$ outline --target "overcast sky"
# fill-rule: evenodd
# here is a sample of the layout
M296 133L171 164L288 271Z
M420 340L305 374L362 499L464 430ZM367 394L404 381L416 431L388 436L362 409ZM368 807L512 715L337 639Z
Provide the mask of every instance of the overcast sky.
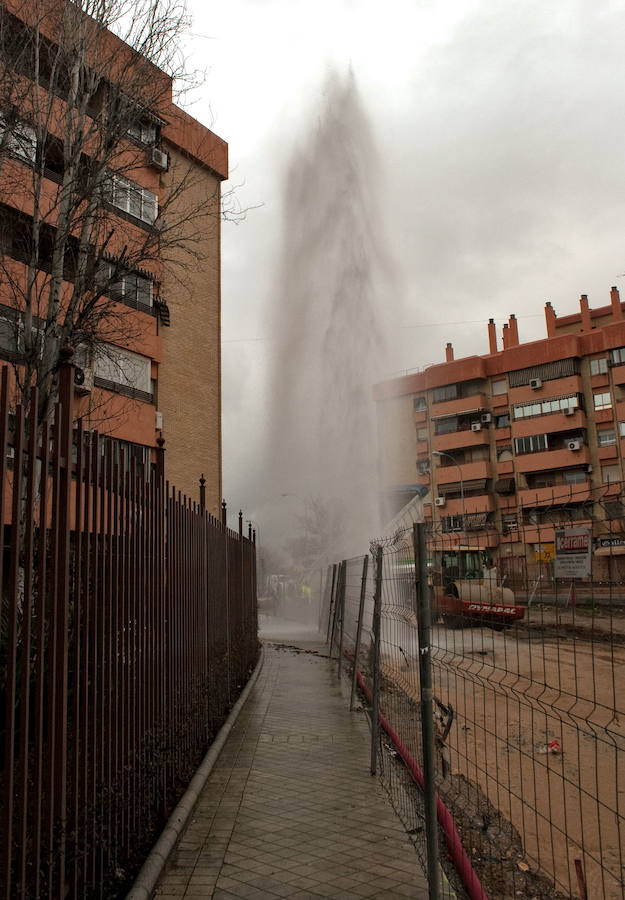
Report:
M357 0L232 0L219 4L190 0L194 36L189 45L190 64L208 71L189 111L229 142L232 178L242 207L251 207L244 224L223 226L224 490L236 505L244 502L251 478L259 478L254 455L263 421L264 373L272 345L265 318L275 284L281 229L282 178L292 152L314 116L329 68L353 69L383 162L379 194L385 213L384 228L395 259L402 311L392 369L397 372L443 360L445 341L453 341L457 356L487 351L486 319L517 313L522 341L542 337L544 300L551 299L559 315L574 311L580 292L589 294L591 305L608 303L611 284L625 289L625 119L625 3L582 0L424 2Z

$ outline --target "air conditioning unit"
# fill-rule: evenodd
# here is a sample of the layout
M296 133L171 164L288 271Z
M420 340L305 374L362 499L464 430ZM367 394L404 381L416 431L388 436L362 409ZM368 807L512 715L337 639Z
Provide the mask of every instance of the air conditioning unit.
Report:
M480 422L475 422L471 423L471 430L475 432L478 432L482 430L482 426Z
M530 388L534 390L540 389L542 386L543 381L539 378L532 378L534 379L530 379L529 384Z
M76 367L74 370L74 384L76 393L81 394L87 394L91 392L93 388L93 379L94 381L93 369Z
M168 154L165 152L153 146L148 152L149 163L151 166L159 171L163 172L167 171L169 162Z
M576 411L576 409L571 407L566 407L564 410L564 415L567 416L574 416Z
M581 449L582 445L582 440L577 439L567 441L567 449L571 451L577 451Z
M155 416L155 430L162 431L163 427L163 413L160 411L156 411Z
M435 497L434 504L437 507L444 507L446 502L446 498L443 496Z
M492 420L492 414L490 413L483 413L481 416L481 423L484 424L490 424Z

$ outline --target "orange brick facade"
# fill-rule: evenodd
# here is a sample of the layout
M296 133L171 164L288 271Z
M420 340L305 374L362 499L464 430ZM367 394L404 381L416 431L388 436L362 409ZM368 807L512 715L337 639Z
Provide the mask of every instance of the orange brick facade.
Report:
M547 338L524 344L519 341L517 321L513 315L504 327L500 346L492 319L487 332L489 353L455 360L451 343L446 346L446 361L418 373L383 382L374 388L378 411L381 485L392 513L417 494L424 496L425 514L441 532L450 534L457 545L467 539L465 516L472 516L482 523L484 542L495 559L501 554L532 557L532 521L542 522L540 509L566 507L566 516L577 524L592 526L595 539L621 528L619 523L603 521L606 502L589 507L589 497L618 499L625 470L625 308L615 287L611 289L610 304L592 310L585 295L580 298L580 312L559 318L549 302L545 308ZM540 541L553 540L553 529L542 523ZM470 540L479 540L479 526L472 528ZM522 526L524 541L514 531Z
M156 124L148 142L128 135L128 154L132 153L132 183L155 199L157 209L166 208L166 221L146 222L111 210L107 253L123 256L125 248L139 245L150 227L165 247L162 256L152 255L139 275L150 286L150 303L129 305L119 302L116 315L129 326L120 328L125 338L105 337L108 346L129 353L140 374L138 382L116 383L114 371L98 372L93 365L77 400L76 416L82 416L84 425L138 446L140 451L153 457L160 437L166 441L166 478L180 490L198 500L199 478L205 475L207 508L217 516L221 501L220 218L220 184L228 175L228 145L173 103L171 78L153 66L150 75L158 86L158 108L146 108L146 122ZM28 162L8 154L1 161L0 202L26 219L33 214L29 204L28 179L32 177ZM119 72L127 74L139 57L110 32L102 31L100 37ZM58 10L62 5L49 0L50 15L38 21L42 31L54 43ZM23 23L36 11L18 0L10 0L6 7ZM49 195L51 211L58 202L59 180L46 175L42 197ZM25 278L26 266L8 253L4 263L16 280ZM0 307L9 318L16 301L0 291ZM54 97L51 104L58 109L58 122L62 124L65 105L63 97ZM19 364L18 348L3 359ZM54 139L62 139L62 130L54 134L54 118L51 133ZM51 228L55 226L54 211L50 215ZM28 120L29 110L21 110ZM174 234L168 246L167 235Z

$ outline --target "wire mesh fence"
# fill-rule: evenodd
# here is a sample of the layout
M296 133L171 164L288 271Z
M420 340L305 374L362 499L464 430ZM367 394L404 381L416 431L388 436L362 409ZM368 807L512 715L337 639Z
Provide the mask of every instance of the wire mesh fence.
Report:
M563 515L562 504L541 507L540 520L518 511L517 526L505 535L488 530L456 532L428 524L426 531L427 563L418 571L411 531L402 531L371 546L362 611L359 591L365 558L338 563L328 605L334 651L352 661L365 704L372 710L376 695L381 726L376 752L382 778L421 855L426 860L426 818L422 791L414 789L423 776L423 644L420 640L419 585L425 586L434 624L425 651L431 666L434 739L435 751L434 781L442 863L453 856L457 875L445 866L450 883L441 890L482 897L621 898L625 895L625 698L620 679L625 661L625 585L622 581L621 521L614 519L613 496L601 494L585 512L588 520ZM375 628L376 556L381 558L378 641ZM345 569L343 597L339 569Z

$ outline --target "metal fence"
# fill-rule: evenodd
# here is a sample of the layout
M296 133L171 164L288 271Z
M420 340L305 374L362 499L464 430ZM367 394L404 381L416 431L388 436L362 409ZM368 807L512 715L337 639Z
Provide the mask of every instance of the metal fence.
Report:
M423 525L427 564L415 566L413 534L405 530L372 545L361 606L359 592L365 559L342 562L328 572L326 607L332 651L353 662L361 698L381 728L373 730L378 769L418 849L427 860L424 728L434 727L434 775L429 787L435 798L442 861L450 883L440 890L473 897L600 898L616 900L625 896L625 695L620 683L625 666L625 585L619 580L623 543L608 536L621 534L622 520L614 519L613 493L594 497L580 528L593 540L582 542L590 557L589 565L576 569L566 551L579 550L580 513L568 518L561 504L542 506L541 521L523 521L522 512L507 549L502 535L486 528L473 535ZM431 636L423 632L418 601L426 597L433 621ZM421 663L429 659L432 711L423 702L430 697ZM452 856L457 875L445 864Z
M258 652L254 543L243 535L241 517L238 533L177 492L163 478L163 465L145 466L127 457L124 446L73 424L73 369L65 365L61 373L61 396L53 422L38 431L19 405L11 407L7 369L2 374L0 401L0 521L4 523L4 547L0 562L1 605L0 658L0 895L7 898L122 897L153 840L176 803L256 662Z

